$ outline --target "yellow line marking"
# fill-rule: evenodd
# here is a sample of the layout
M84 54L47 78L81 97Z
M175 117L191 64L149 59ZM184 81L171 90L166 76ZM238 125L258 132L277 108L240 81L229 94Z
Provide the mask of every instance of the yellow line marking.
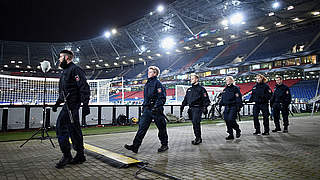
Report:
M106 150L95 146L84 143L84 148L88 150L102 155L111 159L115 160L124 164L128 164L141 163L141 161L128 157L123 155ZM70 141L71 143L71 138Z

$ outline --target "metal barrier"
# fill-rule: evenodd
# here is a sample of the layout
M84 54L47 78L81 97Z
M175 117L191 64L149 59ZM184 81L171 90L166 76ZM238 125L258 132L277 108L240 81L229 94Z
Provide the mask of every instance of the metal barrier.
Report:
M16 129L25 129L40 128L42 125L42 113L43 109L41 105L0 105L0 125L1 131L6 131ZM142 105L90 105L90 109L91 113L86 117L82 117L82 112L80 107L80 118L81 116L80 122L82 126L107 125L118 125L117 119L120 115L124 115L129 119L128 123L131 123L131 118L137 118L139 119L142 113ZM187 108L180 114L180 105L164 105L164 114L172 114L178 117L183 117L188 120ZM49 126L54 127L56 123L57 118L62 107L59 107L57 112L52 112L51 107L53 107L48 105L46 109L46 117L45 124L48 128ZM245 104L239 113L243 116L249 116L253 115L253 104ZM294 112L299 112L302 110L307 109L307 104L297 103L299 104L291 104L289 108ZM216 111L215 110L213 118L217 117L221 114ZM210 106L208 110L210 111L210 109L215 106ZM319 102L316 106L319 107ZM223 108L221 111L223 112Z

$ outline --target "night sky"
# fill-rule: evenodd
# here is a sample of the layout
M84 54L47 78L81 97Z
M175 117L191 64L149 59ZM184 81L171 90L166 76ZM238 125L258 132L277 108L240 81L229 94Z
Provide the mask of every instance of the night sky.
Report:
M142 17L155 9L160 4L165 5L175 1L173 0L118 0L114 1L106 0L36 0L0 0L0 40L22 41L41 42L63 42L84 40L96 37L102 35L105 30L126 25Z

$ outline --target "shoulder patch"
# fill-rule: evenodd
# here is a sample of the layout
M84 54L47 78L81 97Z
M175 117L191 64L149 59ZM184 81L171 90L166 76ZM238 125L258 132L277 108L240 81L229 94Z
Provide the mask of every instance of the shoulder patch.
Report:
M271 89L269 89L269 93L272 93Z
M207 97L207 95L208 94L204 93L204 97Z
M236 95L234 96L239 97L239 94L237 93L234 94Z
M80 79L79 75L76 75L75 78L76 81L80 81Z
M286 94L289 94L289 91L287 89Z
M161 88L159 88L157 89L158 93L161 93L162 92Z

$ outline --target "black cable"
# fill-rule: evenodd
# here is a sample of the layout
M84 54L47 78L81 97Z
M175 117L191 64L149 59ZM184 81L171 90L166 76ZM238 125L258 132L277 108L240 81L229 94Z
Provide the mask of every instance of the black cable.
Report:
M175 177L164 173L147 167L148 164L144 163L146 164L142 165L138 164L137 167L141 168L137 170L135 174L135 178L142 180L147 180L149 179L139 178L138 175L143 169L149 172L155 173L161 176L166 177L170 179L177 180L181 180Z

